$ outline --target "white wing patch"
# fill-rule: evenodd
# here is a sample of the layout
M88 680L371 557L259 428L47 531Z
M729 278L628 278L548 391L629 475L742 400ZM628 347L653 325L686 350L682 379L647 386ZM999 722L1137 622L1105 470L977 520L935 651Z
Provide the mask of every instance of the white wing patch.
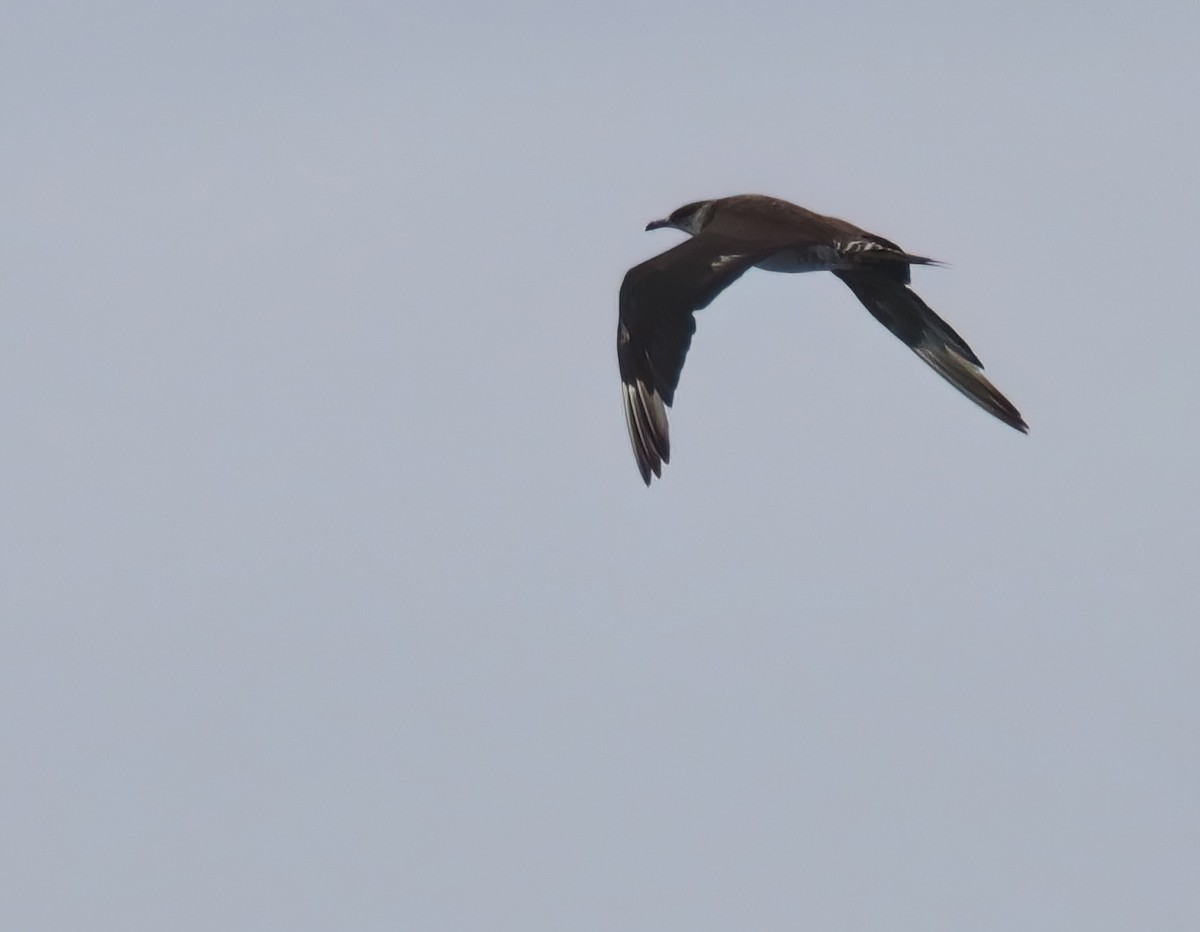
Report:
M624 405L628 430L638 464L644 480L649 484L651 474L661 476L662 463L669 461L669 429L664 405L657 391L648 386L643 380L637 378L633 384L623 382Z

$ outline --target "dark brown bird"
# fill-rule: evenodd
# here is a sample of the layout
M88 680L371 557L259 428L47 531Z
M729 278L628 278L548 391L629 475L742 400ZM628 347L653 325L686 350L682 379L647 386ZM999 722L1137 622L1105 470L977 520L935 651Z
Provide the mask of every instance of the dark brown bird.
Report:
M670 447L666 408L671 405L695 327L694 312L706 307L727 287L751 267L782 272L831 271L845 283L873 316L959 391L1007 425L1026 433L1029 428L1015 407L982 375L982 363L962 338L909 288L911 265L938 265L937 261L909 254L892 242L839 219L814 213L789 202L762 195L740 195L691 203L677 209L667 219L650 222L645 230L672 227L692 235L688 240L628 270L620 290L617 350L628 430L639 469L647 486L669 460Z

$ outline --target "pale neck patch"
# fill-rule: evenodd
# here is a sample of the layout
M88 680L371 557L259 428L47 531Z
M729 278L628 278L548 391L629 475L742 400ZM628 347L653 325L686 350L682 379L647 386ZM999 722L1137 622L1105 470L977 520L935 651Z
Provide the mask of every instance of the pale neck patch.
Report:
M672 222L672 226L692 236L698 235L707 224L714 210L714 203L710 201L703 204L688 216L683 218L678 222Z
M708 224L715 207L714 203L710 201L693 213L686 231L693 235L698 235L701 230Z

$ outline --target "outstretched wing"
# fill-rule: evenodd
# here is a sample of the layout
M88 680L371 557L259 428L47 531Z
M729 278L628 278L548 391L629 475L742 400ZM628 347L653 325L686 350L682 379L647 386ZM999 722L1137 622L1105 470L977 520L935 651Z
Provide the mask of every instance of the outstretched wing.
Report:
M661 465L669 461L670 446L666 407L671 406L687 352L695 330L694 311L702 309L765 254L761 251L746 252L744 248L706 234L702 239L693 238L627 271L620 290L617 353L623 388L624 407L631 443L643 479L649 486L652 474L661 477Z
M892 272L879 268L864 268L852 270L838 270L834 272L854 293L871 314L908 346L926 363L961 392L985 410L1015 429L1028 433L1028 426L1016 408L982 373L982 363L963 339Z

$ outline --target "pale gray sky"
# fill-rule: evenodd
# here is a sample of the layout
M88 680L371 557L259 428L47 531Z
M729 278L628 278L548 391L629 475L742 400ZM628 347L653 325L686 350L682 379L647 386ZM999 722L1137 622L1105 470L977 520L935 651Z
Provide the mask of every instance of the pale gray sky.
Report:
M1200 451L1196 297L1200 76L1196 3L1105 4L495 3L64 3L10 3L0 18L0 112L4 113L0 451L0 927L10 930L686 930L1141 930L1200 928ZM832 276L750 274L703 312L673 413L674 457L661 484L642 486L625 435L614 349L617 289L625 269L679 240L642 226L687 201L747 191L771 193L854 222L950 266L916 271L915 288L967 338L1033 429L1023 438L966 402L886 333Z

